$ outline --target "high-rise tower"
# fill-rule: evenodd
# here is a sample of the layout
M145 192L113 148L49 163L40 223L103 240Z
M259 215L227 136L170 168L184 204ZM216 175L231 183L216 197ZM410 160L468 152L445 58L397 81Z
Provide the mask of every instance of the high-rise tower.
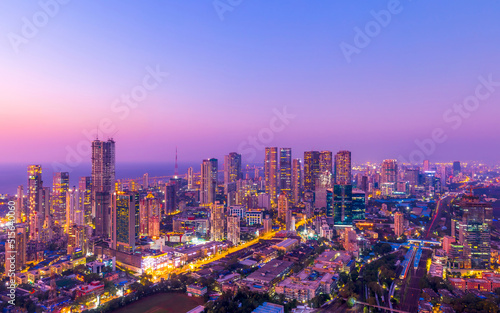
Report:
M93 211L95 219L95 233L99 236L109 237L110 235L111 194L115 188L115 143L111 138L107 141L94 140L92 144L92 197Z
M280 191L285 194L290 201L292 198L292 159L291 157L292 153L291 148L280 148L280 165L279 163L280 169Z
M335 184L342 185L346 185L351 184L352 180L351 173L351 152L344 150L338 152L335 156Z
M271 200L271 204L274 208L277 204L278 186L278 156L277 147L265 147L265 160L264 164L265 180L265 187L266 193L270 195Z
M218 160L214 158L210 159L204 159L201 168L201 174L200 197L200 204L207 204L214 203L216 198L216 194L218 178Z

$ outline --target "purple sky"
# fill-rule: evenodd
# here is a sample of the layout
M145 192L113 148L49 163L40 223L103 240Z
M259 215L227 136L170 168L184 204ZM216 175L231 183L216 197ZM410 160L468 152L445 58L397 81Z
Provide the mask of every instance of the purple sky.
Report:
M73 1L61 6L33 32L26 34L26 21L44 15L39 3L0 2L2 40L0 44L0 128L3 150L0 162L40 163L57 161L67 164L68 150L91 146L82 132L95 130L99 123L112 122L118 162L173 162L176 145L181 161L188 162L244 150L244 162L261 162L264 150L251 148L246 142L248 137L266 133L276 115L273 110L286 110L294 116L284 128L278 122L271 138L261 145L293 147L293 157L303 157L303 150L351 150L355 161L379 161L384 158L408 158L413 151L426 152L414 142L430 137L434 129L441 128L447 137L426 155L431 161L468 160L497 161L500 105L500 86L479 87L479 77L500 81L499 2L442 1L434 3L416 1L353 3L349 1L304 1L280 2L258 0L243 2L220 16L210 1L165 1L160 4L130 1L86 2ZM356 28L364 29L377 21L371 11L378 12L392 6L396 13L389 13L389 22L348 60L342 51L342 43L355 47ZM455 130L454 112L444 119L446 112L475 94L477 88L482 88L479 103ZM122 95L136 92L139 97L144 81L149 88L143 100L124 117ZM169 75L155 80L147 75L157 67ZM83 151L77 155L84 162L90 162L90 156ZM105 129L101 127L101 138L106 138Z

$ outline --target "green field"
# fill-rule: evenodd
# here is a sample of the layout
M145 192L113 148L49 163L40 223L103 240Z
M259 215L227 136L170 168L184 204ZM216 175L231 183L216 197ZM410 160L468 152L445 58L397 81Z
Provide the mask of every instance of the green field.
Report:
M141 299L129 305L114 311L116 313L184 313L204 303L203 298L197 297L190 297L183 293L161 293L163 294L158 294Z

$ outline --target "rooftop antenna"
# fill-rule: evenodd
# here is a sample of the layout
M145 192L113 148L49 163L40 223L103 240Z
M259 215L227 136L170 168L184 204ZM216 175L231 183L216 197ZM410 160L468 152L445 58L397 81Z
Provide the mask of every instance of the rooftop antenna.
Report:
M178 168L177 153L177 145L176 147L175 162L175 166L174 175L177 176L178 176Z

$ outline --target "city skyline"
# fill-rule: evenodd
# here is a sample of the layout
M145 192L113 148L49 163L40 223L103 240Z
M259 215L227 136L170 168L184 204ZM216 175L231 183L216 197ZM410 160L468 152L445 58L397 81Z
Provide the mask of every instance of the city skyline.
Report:
M426 158L437 161L458 160L479 160L491 163L497 161L489 152L499 126L494 122L500 108L494 104L498 99L498 67L495 57L500 50L492 41L500 23L494 14L499 3L482 3L471 7L457 1L452 4L401 2L387 25L347 62L341 47L355 44L356 29L362 29L390 4L321 3L314 6L298 3L284 5L255 2L240 5L225 13L222 21L211 3L175 3L175 11L149 4L124 4L120 13L112 18L94 12L110 10L116 4L77 4L73 2L60 6L56 14L28 40L17 47L11 43L12 34L22 36L24 21L43 9L37 4L2 4L2 11L10 13L0 23L7 36L0 54L4 62L1 115L5 118L0 130L7 134L15 130L16 136L6 136L3 143L17 148L2 156L1 163L63 162L69 153L67 149L77 150L81 141L91 142L99 126L101 139L112 137L121 144L118 162L158 162L174 159L175 146L179 146L179 158L190 162L213 156L220 159L221 153L249 149L249 137L256 137L283 110L294 117L272 134L272 140L258 146L292 146L298 151L329 149L352 151L359 162L404 157L421 148L414 142L429 139L436 128L442 129L445 137ZM145 82L152 88L128 110L121 95L129 95ZM479 85L483 86L478 106L462 113L454 107L468 101L468 97L475 96ZM112 35L130 48L127 52L108 40ZM190 22L190 12L203 12L195 23ZM263 149L255 149L255 160L263 159ZM41 121L45 125L34 134L30 130ZM279 15L261 12L262 5ZM91 18L93 26L89 27L82 15ZM199 124L205 124L203 133L196 130ZM450 13L444 18L439 18L443 9ZM464 19L474 19L477 23L463 23ZM132 19L142 26L127 24ZM264 22L257 25L255 14ZM17 144L30 139L31 145ZM200 52L199 43L206 43ZM204 123L208 116L212 123Z

